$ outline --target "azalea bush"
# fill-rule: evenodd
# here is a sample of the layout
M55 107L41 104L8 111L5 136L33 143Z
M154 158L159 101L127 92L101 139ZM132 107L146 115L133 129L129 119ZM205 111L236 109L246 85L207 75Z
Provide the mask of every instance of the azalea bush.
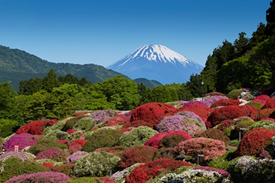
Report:
M74 153L69 156L68 156L66 160L68 161L66 162L75 162L80 159L88 155L88 153L83 151L78 151Z
M90 135L86 136L86 142L83 148L83 150L89 152L93 151L98 148L105 147L110 147L118 145L120 137L122 136L122 134L119 130L110 128L101 128L97 130L96 130Z
M170 105L162 103L152 102L151 103L147 103L137 107L131 111L131 117L130 121L132 122L138 120L143 120L143 121L151 123L153 126L157 124L164 116L171 114L176 113L177 109Z
M48 169L39 164L28 160L23 161L20 159L14 157L10 157L10 158L0 161L0 182L4 182L14 176L17 176L22 174L33 173L44 171L48 171L46 170Z
M192 101L187 103L186 103L178 110L179 112L184 111L189 111L193 112L202 118L204 122L206 122L209 115L212 111L212 109L205 104L199 101Z
M18 134L24 133L28 133L34 135L40 135L42 134L45 127L50 126L51 126L57 122L56 118L51 120L41 120L31 121L24 125L19 128L16 132Z
M62 173L56 172L37 172L39 173L25 174L21 175L12 177L12 178L5 182L8 183L64 183L68 182L68 181L70 177Z
M145 145L150 146L157 148L161 147L160 146L161 141L165 138L169 138L173 136L179 136L183 138L183 140L186 140L192 138L186 131L180 130L178 131L171 131L158 133L153 136L145 142Z
M144 126L140 126L136 128L134 128L129 132L125 132L120 138L119 143L120 145L128 147L133 146L143 145L148 139L157 133L157 131L156 131L151 128Z
M226 144L224 145L228 145L228 144L230 140L224 133L224 132L218 129L213 128L209 129L208 129L201 133L195 136L200 137L202 137L214 139L222 141Z
M191 160L193 161L197 161L196 160L199 155L203 155L203 158L205 161L213 159L223 155L227 152L226 151L225 143L222 141L217 140L208 138L198 137L200 138L195 138L189 139L185 141L181 142L177 145L176 149L180 155L189 156L191 156Z
M157 149L152 147L146 146L138 146L136 147L132 147L125 150L124 151L121 157L121 160L119 164L119 167L124 168L126 168L136 163L142 163L152 161L157 150Z
M187 162L183 161L178 161L170 159L164 158L163 159L153 160L155 161L148 162L137 167L126 177L126 182L129 183L141 183L146 182L151 179L153 178L162 172L168 171L172 171L182 166L191 166L191 164Z
M99 110L92 112L90 115L95 122L98 123L103 123L107 121L116 115L116 112L113 110Z
M57 148L64 149L68 147L64 144L60 144L57 139L47 138L43 137L45 138L40 138L37 142L37 143L31 146L29 150L31 153L36 154L42 151L52 148Z
M211 107L213 108L223 106L235 105L239 105L239 100L235 99L223 99L216 101Z
M111 154L104 152L93 152L88 155L76 161L76 163L73 169L73 174L78 177L83 176L96 176L100 177L101 176L105 176L113 173L117 169L120 159L120 158Z
M57 161L64 161L66 157L65 153L62 149L56 148L51 148L44 150L38 153L36 156L37 159L51 159Z
M203 131L207 129L206 128L205 124L201 118L194 113L193 112L185 111L175 115L165 117L156 127L156 129L160 132L165 132L175 130L183 130L190 134L191 136L195 135L195 134Z
M7 151L9 152L5 152L0 155L0 161L2 161L12 157L17 158L23 161L27 160L31 160L30 161L35 159L35 155L32 154L27 152L23 152L19 151L21 152L15 151Z
M37 140L37 137L33 135L27 133L23 133L21 134L15 134L11 136L8 140L4 142L3 147L6 151L12 151L16 148L14 147L17 146L19 147L19 150L21 150L25 148L33 145L36 144Z
M262 128L254 128L246 133L243 137L239 145L238 151L239 155L249 155L258 156L263 150L270 142L270 141L274 135L274 130Z
M253 120L257 119L257 117L258 113L256 109L250 106L246 105L242 106L234 105L229 105L231 106L227 106L220 108L216 109L212 112L208 118L208 121L211 122L211 125L214 126L220 123L225 120L229 120L244 116L247 116L253 119Z

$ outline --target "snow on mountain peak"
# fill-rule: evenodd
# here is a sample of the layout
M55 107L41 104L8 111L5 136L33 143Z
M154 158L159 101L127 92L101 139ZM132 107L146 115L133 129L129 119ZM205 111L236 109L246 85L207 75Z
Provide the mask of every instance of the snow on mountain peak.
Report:
M163 45L157 44L152 44L150 45L146 45L142 47L137 49L136 51L125 58L123 63L120 64L123 65L128 62L128 61L133 59L144 58L150 61L160 62L167 63L167 62L172 63L181 62L179 63L185 64L189 63L189 60L184 56L174 51Z

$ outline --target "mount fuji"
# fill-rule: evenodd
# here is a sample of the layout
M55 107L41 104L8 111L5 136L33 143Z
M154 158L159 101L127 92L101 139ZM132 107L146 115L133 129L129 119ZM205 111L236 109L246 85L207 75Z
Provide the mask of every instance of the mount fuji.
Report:
M172 50L165 46L156 44L144 46L138 49L131 54L122 59L110 66L108 68L123 74L133 79L140 78L145 78L151 80L156 80L164 84L173 83L182 83L187 81L192 74L198 73L202 70L202 66L188 59L184 56Z

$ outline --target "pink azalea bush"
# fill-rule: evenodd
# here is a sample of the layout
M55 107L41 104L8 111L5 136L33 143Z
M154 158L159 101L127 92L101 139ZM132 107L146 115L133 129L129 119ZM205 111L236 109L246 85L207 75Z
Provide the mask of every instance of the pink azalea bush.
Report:
M62 150L58 148L49 148L49 149L39 152L36 156L37 159L51 159L59 161L62 161L63 160L65 155L64 156L63 150Z
M192 112L186 111L182 112L181 112L175 115L164 117L164 118L156 127L156 129L160 132L165 132L175 130L183 130L185 131L192 136L202 131L206 130L206 128L205 124L201 118L199 116Z
M6 181L6 183L67 183L70 178L66 175L62 173L56 172L37 172L39 173L25 174L17 176L15 176Z
M4 141L3 148L7 151L14 151L16 145L20 146L19 147L19 150L21 150L29 146L35 145L37 141L37 137L33 135L27 133L23 133L21 134L16 134L12 136L5 142Z
M112 110L98 110L93 112L92 111L91 116L96 123L103 123L105 122L116 115L116 112Z
M198 137L200 138L195 138L189 139L185 141L179 143L176 147L177 152L178 152L181 154L192 156L193 158L197 158L198 155L204 155L204 160L208 160L216 158L225 154L226 152L225 142L217 140L213 139L207 138Z
M72 154L73 155L68 156L66 160L68 161L66 162L75 162L80 159L86 156L87 154L88 156L88 153L84 151L78 151Z
M228 99L228 97L219 95L216 95L212 96L207 96L200 99L193 99L193 101L199 101L208 106L209 107L210 107L216 102L222 99Z

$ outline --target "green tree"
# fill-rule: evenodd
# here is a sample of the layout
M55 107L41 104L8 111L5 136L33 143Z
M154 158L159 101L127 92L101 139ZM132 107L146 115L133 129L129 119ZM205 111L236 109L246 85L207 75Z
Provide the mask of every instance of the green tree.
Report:
M0 84L0 118L7 118L12 117L12 112L14 108L14 99L16 94L14 90L11 87L9 83L4 83Z

